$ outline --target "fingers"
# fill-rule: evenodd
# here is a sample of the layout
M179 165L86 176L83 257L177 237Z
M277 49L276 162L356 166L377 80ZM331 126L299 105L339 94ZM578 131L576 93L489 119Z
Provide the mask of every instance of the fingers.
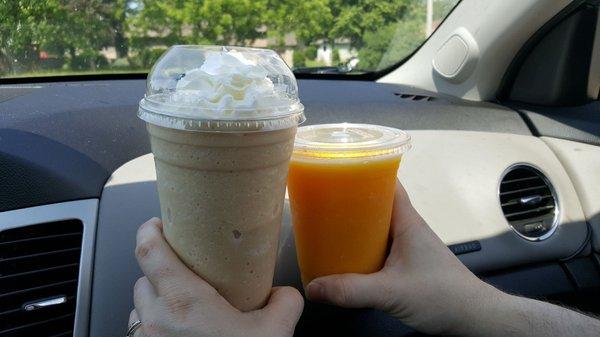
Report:
M365 307L382 308L385 306L388 296L384 283L380 278L382 277L380 273L366 275L358 274L350 274L334 275L318 278L310 282L306 289L306 294L309 299L315 301L328 303L347 308L361 308Z
M409 196L398 178L396 180L395 198L395 202L402 206L408 207L412 207Z
M128 322L128 326L130 326L135 322L138 320L140 320L137 312L136 309L133 309L130 313L129 319Z
M286 318L293 319L295 324L299 318L303 310L304 302L302 296L295 288L289 287L274 287L271 291L269 301L266 306L261 310L264 312L275 317Z
M279 322L284 329L283 335L292 334L297 323L302 313L304 304L302 296L295 288L289 287L274 287L271 291L269 301L265 307L259 311L271 322Z
M151 283L146 277L142 277L135 282L134 289L134 305L139 316L143 317L147 317L147 311L156 300L157 296L155 291Z
M397 180L392 214L391 233L394 238L400 236L411 226L422 224L423 220L413 207L406 191L398 179Z
M135 253L138 262L143 272L154 287L158 294L164 293L167 289L172 288L173 284L184 282L194 278L199 279L192 271L187 268L177 256L164 238L162 232L162 224L159 218L152 218L139 227L137 234L137 243Z
M139 320L141 320L140 319L136 310L135 309L131 311L127 328L131 327L133 323ZM132 336L133 337L142 337L144 336L141 330L141 328L138 328L134 333Z

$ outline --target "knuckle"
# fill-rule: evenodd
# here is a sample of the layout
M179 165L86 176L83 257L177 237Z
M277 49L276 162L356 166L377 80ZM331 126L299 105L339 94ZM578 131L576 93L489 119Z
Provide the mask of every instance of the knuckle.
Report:
M136 317L136 310L134 309L132 310L131 311L129 317L129 322L131 323L133 322L135 317Z
M194 305L195 301L194 297L191 293L187 291L175 290L176 291L171 291L163 297L163 302L167 311L175 317L183 320L192 309Z
M144 285L145 282L144 277L142 277L137 279L134 285L134 293L138 293Z
M153 251L157 248L158 243L156 239L148 238L147 238L138 243L135 250L135 254L138 259L144 259L148 257L151 253Z
M167 264L162 263L156 265L153 272L150 272L154 275L156 279L161 280L165 280L169 279L172 274L172 271ZM161 283L167 283L165 282L158 282Z
M379 286L382 291L381 292L382 296L379 310L380 309L389 312L391 312L395 306L396 296L394 286L388 282L379 282Z
M135 283L133 287L133 297L135 302L137 303L137 301L142 299L146 296L145 294L147 293L148 289L143 289L149 286L151 287L149 282L146 277L140 277Z
M293 335L296 322L296 320L289 317L284 317L279 323L279 328L281 331L280 335L285 336L291 336Z
M295 290L290 290L290 294L293 299L294 302L295 300L295 306L301 308L305 307L304 306L304 299L300 293L294 289Z
M256 312L248 312L243 315L249 315L252 319L253 322L259 322L258 325L264 327L265 327L266 331L263 331L262 336L278 336L289 337L293 336L296 324L296 320L288 315L277 315L275 318L271 315L266 315Z
M151 337L155 337L164 336L163 332L164 330L163 326L161 322L157 320L152 319L143 322L140 328L143 333L144 336Z
M337 278L335 282L334 283L334 299L337 303L341 303L342 304L351 302L353 296L352 294L352 290L347 281L343 278Z
M289 296L294 304L291 306L294 308L299 308L299 314L301 314L304 306L304 299L300 293L297 290L293 289L289 291Z

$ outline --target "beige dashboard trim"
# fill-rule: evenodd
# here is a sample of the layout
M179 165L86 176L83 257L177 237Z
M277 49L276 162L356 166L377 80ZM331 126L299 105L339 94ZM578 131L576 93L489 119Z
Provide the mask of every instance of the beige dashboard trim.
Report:
M461 131L411 131L414 148L403 158L399 176L406 188L414 205L444 242L451 244L475 240L481 240L482 250L476 253L461 255L461 259L474 271L485 271L529 263L554 260L568 256L582 244L586 235L585 217L576 192L567 173L555 155L542 140L536 137L496 133ZM529 242L517 236L510 228L502 213L497 197L497 186L504 169L516 163L530 163L542 170L555 187L562 209L559 220L559 227L551 237L541 242ZM141 182L152 183L155 179L153 156L149 154L130 161L114 172L105 189L113 190L116 185L131 186ZM289 217L286 213L282 232L291 234ZM120 198L116 193L105 193L102 198ZM142 199L156 199L156 194L139 196ZM102 210L100 217L106 212L111 210Z
M596 146L562 139L547 137L542 137L542 139L556 154L570 176L579 197L586 218L593 228L593 234L594 246L597 251L600 251L600 146Z
M587 232L582 209L576 192L567 173L555 155L541 139L535 137L509 134L462 131L411 131L414 147L403 160L399 175L416 208L447 245L472 240L481 240L482 252L462 255L461 260L474 271L482 271L556 259L568 256L577 250L584 240ZM517 236L510 228L502 213L497 194L497 185L504 170L515 163L529 163L541 169L555 188L562 210L559 216L559 225L553 236L541 242L529 242Z

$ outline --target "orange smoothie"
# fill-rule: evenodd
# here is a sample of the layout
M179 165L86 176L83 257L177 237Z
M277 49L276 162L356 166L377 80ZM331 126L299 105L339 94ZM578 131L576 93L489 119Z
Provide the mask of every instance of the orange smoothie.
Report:
M389 148L374 145L381 135L370 135L374 131L363 132L364 125L346 124L342 133L338 128L331 132L324 132L322 128L335 128L337 125L311 126L299 129L294 152L289 168L288 187L298 260L303 284L306 285L315 278L326 275L348 273L372 273L378 271L383 265L386 255L397 172L403 152L408 147L399 148L397 142ZM367 126L378 130L383 127ZM351 134L345 138L344 132Z
M320 276L345 273L370 273L378 271L383 265L385 259L396 179L396 174L400 160L399 156L388 158L365 161L349 160L316 160L312 161L292 160L289 170L288 184L298 259L301 270L302 281L305 285L313 279Z

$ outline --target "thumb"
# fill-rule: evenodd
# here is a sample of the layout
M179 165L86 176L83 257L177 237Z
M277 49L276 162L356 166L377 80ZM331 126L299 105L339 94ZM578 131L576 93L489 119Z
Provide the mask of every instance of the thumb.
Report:
M260 311L271 320L276 320L282 323L286 328L293 332L294 328L302 313L304 304L303 298L295 288L291 287L274 287L271 291L269 301L265 307Z
M377 308L381 308L385 306L385 288L380 280L380 273L366 275L360 274L346 274L326 276L318 278L310 282L306 288L307 297L311 300L319 302L324 302L347 308L361 308L366 307Z

